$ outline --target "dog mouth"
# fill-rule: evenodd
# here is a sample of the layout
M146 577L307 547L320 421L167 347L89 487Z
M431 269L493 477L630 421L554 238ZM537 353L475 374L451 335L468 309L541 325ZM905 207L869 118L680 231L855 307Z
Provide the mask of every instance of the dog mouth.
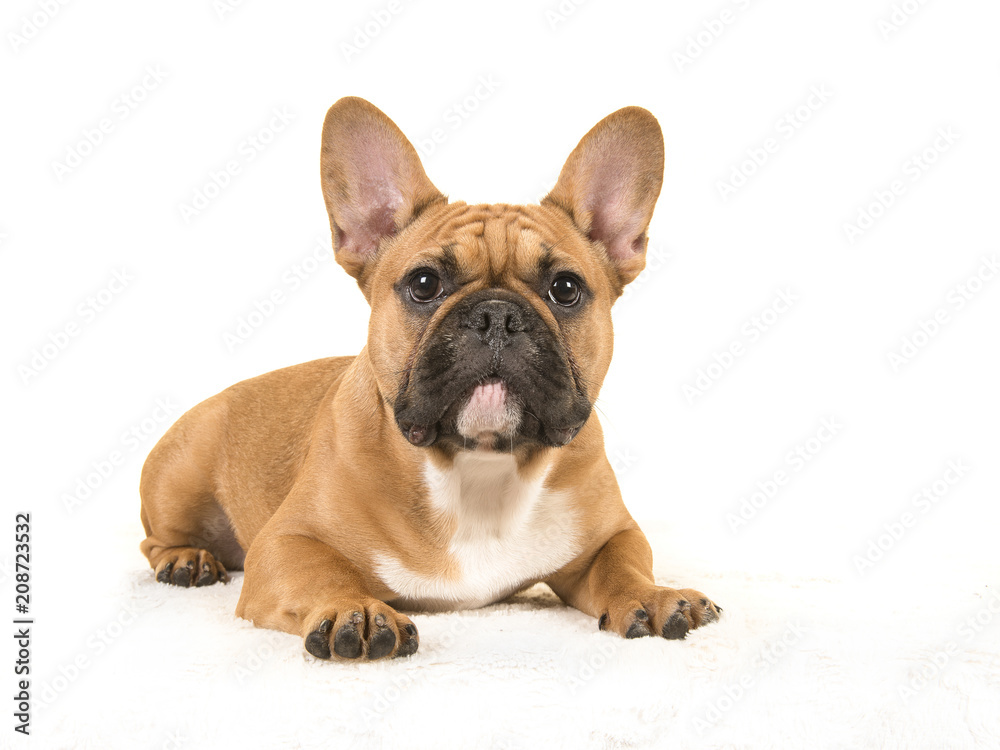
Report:
M402 378L392 407L398 427L410 443L418 447L439 446L446 451L473 450L515 451L518 446L564 446L574 438L589 417L592 405L580 382L567 346L522 297L507 291L487 289L471 293L456 304L425 337Z
M518 441L529 439L556 447L569 443L583 426L585 420L567 427L545 426L505 379L492 377L468 387L445 411L441 418L432 423L416 423L397 414L398 427L409 442L417 447L426 447L443 440L448 440L465 450L511 452Z
M481 443L491 435L505 437L512 436L520 426L522 417L522 407L518 399L509 392L506 382L498 378L493 378L473 387L457 415L455 427L459 435Z

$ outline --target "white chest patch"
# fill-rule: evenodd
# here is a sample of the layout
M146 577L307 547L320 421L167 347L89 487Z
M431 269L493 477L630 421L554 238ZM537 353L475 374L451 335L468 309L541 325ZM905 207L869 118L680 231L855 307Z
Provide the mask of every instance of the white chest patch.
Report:
M530 482L519 477L514 458L503 454L462 453L457 456L453 468L443 471L428 463L424 469L431 507L440 514L443 522L455 525L439 575L425 575L410 570L390 555L379 555L374 560L376 572L404 605L422 609L449 609L478 607L501 599L532 581L545 577L571 561L580 549L576 516L566 494L543 489L545 473Z

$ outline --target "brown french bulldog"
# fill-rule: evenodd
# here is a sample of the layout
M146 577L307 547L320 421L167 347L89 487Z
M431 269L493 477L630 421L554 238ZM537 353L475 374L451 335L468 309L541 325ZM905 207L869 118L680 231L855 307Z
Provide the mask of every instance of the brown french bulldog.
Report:
M150 452L141 476L141 519L148 537L140 545L160 582L196 587L228 580L227 569L246 569L236 613L257 625L303 636L307 652L319 658L368 659L410 655L418 649L417 630L407 611L480 607L543 580L562 600L599 620L599 627L629 638L653 635L674 639L718 618L721 609L700 592L655 585L650 546L622 501L592 408L612 357L612 304L644 267L647 231L662 182L664 156L661 130L650 112L634 106L615 111L586 134L568 158L552 191L537 206L451 204L428 179L413 147L391 120L366 100L344 97L328 110L322 133L321 173L336 259L357 281L371 307L367 345L358 356L325 359L281 369L237 384L186 412Z

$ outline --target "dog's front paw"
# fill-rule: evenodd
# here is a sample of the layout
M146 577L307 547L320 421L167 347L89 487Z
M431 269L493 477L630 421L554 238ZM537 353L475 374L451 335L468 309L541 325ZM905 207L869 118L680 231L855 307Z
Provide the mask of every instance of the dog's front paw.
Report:
M703 594L692 589L677 590L664 587L654 587L633 599L626 596L617 598L599 618L599 629L613 631L626 638L634 638L656 635L669 639L684 639L688 631L719 620L722 609Z
M230 579L223 565L207 550L191 547L172 547L161 551L153 566L155 578L158 582L184 587L200 587L213 584L217 582L227 583Z
M388 657L409 656L417 651L419 640L416 626L405 616L378 600L353 601L345 600L328 607L309 630L305 638L305 649L315 657L323 659L335 658L349 660L363 659L374 660Z

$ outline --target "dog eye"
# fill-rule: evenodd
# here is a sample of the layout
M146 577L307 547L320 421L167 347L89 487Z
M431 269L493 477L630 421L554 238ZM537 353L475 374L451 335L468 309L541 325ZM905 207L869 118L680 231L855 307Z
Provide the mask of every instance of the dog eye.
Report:
M549 290L549 298L557 304L564 306L571 306L577 303L581 295L580 285L575 279L569 276L558 276L551 284Z
M414 273L410 279L408 287L409 293L412 299L417 302L430 302L442 295L443 287L441 281L437 275L429 271L424 270Z

